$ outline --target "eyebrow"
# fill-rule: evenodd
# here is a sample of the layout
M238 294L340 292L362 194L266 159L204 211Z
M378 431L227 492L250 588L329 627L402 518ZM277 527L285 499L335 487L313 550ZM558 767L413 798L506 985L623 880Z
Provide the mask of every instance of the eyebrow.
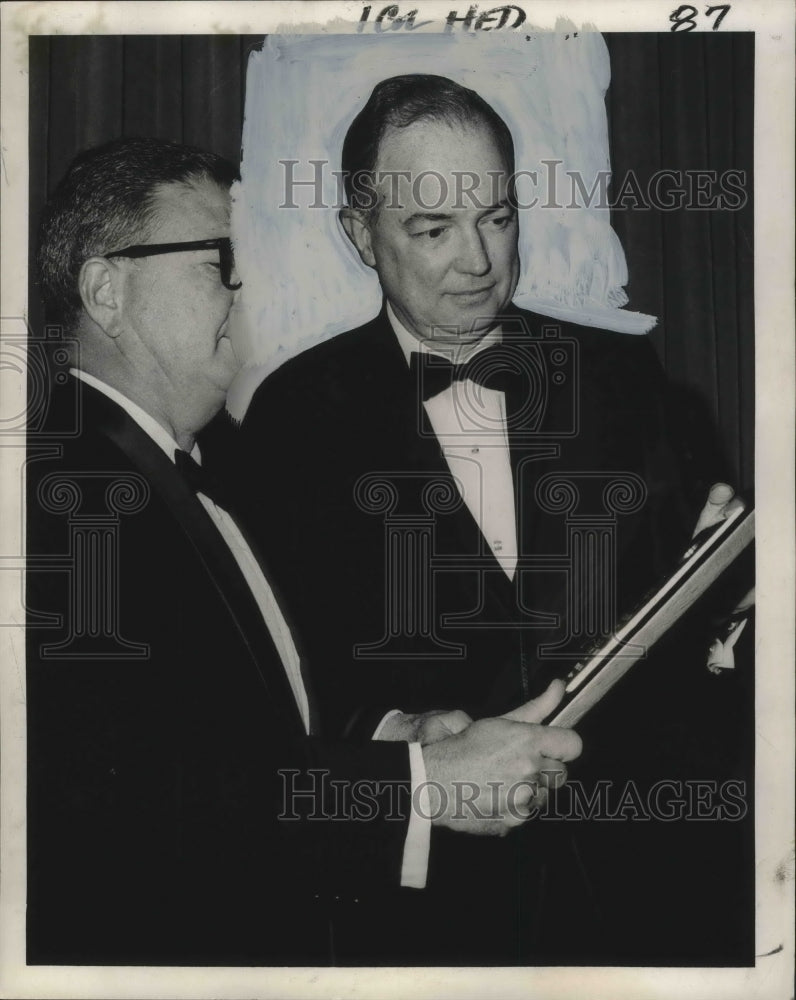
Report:
M419 212L412 215L401 223L404 227L408 227L413 224L419 222L433 222L448 221L452 218L452 214Z
M416 212L402 222L402 227L407 228L416 223L429 222L441 222L450 221L454 216L450 213ZM482 217L507 208L513 209L508 197L495 204L484 208L481 214Z

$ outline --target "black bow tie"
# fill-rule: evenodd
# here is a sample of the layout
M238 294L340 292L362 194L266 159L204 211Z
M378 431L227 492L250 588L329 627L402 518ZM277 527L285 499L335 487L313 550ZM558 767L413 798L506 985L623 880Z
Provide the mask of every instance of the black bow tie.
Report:
M507 391L522 373L515 351L503 344L497 344L480 352L463 364L453 364L445 358L424 352L412 352L410 359L410 372L419 395L424 402L450 387L454 382L468 379L483 386L503 391Z
M206 496L217 505L229 511L230 507L229 494L223 482L197 462L191 455L183 450L177 449L175 453L175 464L178 471L192 491Z

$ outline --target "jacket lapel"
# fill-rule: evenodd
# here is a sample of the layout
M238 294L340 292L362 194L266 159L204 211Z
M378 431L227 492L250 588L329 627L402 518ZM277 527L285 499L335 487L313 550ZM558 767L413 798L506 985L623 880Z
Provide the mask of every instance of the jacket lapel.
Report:
M199 500L177 472L173 463L125 411L101 393L82 383L83 402L88 424L110 439L146 479L173 516L174 530L182 532L191 545L216 589L253 661L270 696L279 704L289 706L289 716L298 733L304 735L303 723L280 658L252 593L231 551Z
M385 415L385 423L376 430L381 439L380 452L385 469L395 460L394 467L436 478L449 489L457 491L453 476L431 425L406 361L383 309L370 336L373 349L369 367L379 373L381 399L374 396L370 412ZM435 517L437 548L438 554L477 555L488 585L487 602L498 601L501 619L512 614L515 606L512 584L494 556L469 508L463 503L451 513L438 513Z

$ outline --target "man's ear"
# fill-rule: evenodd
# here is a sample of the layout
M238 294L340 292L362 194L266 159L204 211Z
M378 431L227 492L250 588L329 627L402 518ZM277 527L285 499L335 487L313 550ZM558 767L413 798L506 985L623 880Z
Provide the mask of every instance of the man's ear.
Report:
M358 209L346 207L340 210L339 217L346 234L355 247L362 260L368 267L375 268L376 262L372 247L372 237L367 213Z
M78 287L84 310L89 317L109 336L116 338L120 333L121 305L118 270L113 263L102 257L94 256L85 261L80 270L78 281Z

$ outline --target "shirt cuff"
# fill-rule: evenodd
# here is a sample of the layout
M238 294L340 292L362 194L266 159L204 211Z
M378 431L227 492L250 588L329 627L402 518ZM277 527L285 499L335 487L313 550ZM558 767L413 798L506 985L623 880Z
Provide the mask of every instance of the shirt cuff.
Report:
M378 740L386 722L391 718L397 715L402 714L401 710L395 709L386 713L382 718L375 730L371 738L373 740Z
M409 822L404 848L401 875L401 887L425 889L427 879L431 834L430 805L425 767L420 743L409 743L409 752L411 783Z

